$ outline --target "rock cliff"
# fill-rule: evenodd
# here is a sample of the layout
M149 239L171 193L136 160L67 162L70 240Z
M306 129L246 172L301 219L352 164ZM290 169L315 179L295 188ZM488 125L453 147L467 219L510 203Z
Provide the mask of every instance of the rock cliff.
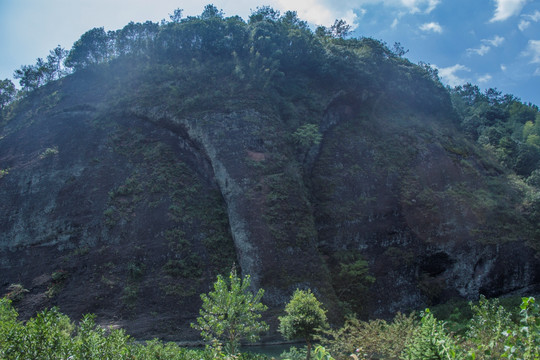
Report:
M396 312L417 309L455 297L473 299L480 295L533 294L540 290L539 243L534 234L539 219L524 216L524 196L530 188L462 133L447 90L401 58L369 63L364 54L361 76L338 81L284 70L286 80L261 79L259 70L240 76L238 59L201 61L173 71L170 65L142 65L123 59L85 69L33 91L6 110L0 131L0 168L6 170L0 179L0 290L3 295L13 283L30 290L17 305L24 317L43 307L55 305L75 319L88 312L96 313L100 323L122 326L137 338L197 339L189 324L197 317L200 293L208 291L217 274L227 272L234 263L253 279L252 285L266 289L264 301L271 308L267 315L271 323L296 288L311 288L330 310L333 321L351 309L363 317L389 317ZM377 50L369 40L363 49Z

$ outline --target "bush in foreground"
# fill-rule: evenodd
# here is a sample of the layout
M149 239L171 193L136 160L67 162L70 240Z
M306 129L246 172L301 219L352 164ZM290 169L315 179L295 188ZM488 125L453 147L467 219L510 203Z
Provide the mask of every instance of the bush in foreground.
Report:
M499 305L498 299L488 300L482 297L477 304L470 304L473 315L463 326L466 330L461 336L448 330L445 322L437 319L429 309L422 313L420 321L416 320L414 313L408 316L398 315L391 324L383 320L374 320L367 322L349 319L341 329L327 332L327 339L323 341L332 354L339 359L349 359L352 353L354 359L402 359L406 360L459 359L475 360L504 358L509 359L534 360L540 359L540 307L531 296L522 298L517 322L511 321L511 313Z
M1 298L0 303L0 360L33 360L37 359L50 360L56 359L85 360L152 360L156 359L181 360L201 359L199 360L228 359L226 355L214 348L201 350L184 348L172 343L166 343L156 340L149 341L143 344L134 342L123 330L113 329L105 329L95 324L94 315L87 315L77 324L72 323L70 319L55 308L42 311L25 323L18 320L18 314L8 298ZM247 354L241 354L236 358L242 360L260 360L267 359L264 355Z

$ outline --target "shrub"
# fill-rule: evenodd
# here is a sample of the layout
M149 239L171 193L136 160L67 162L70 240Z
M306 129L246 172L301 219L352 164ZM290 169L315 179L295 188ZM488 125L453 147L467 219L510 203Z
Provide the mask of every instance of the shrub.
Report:
M399 312L391 323L380 319L365 321L361 321L352 317L348 318L342 328L326 332L327 338L324 342L332 353L343 359L349 358L349 354L355 354L356 357L369 359L376 358L397 359L403 351L407 343L410 342L413 335L419 326L416 314L412 313L407 316Z
M503 332L506 337L505 344L505 353L501 356L510 359L536 360L540 358L540 306L535 302L535 298L531 297L523 297L520 309L520 323L508 330Z
M44 152L40 154L39 158L42 159L56 155L59 153L58 147L56 146L52 146L54 147L46 148Z
M431 313L429 309L426 309L421 320L421 324L414 333L404 350L401 356L402 359L409 360L455 359L464 359L463 352L458 346L454 338L448 334L445 328L444 323L436 319Z
M470 304L475 316L470 321L466 336L465 344L471 344L471 351L475 351L476 359L487 359L500 358L504 351L504 339L503 332L512 326L511 318L511 314L500 305L498 299L488 300L482 295L477 305Z
M42 311L25 323L17 320L18 314L12 305L11 300L4 298L0 298L0 359L5 360L35 359L54 360L60 359L83 360L154 360L162 359L175 360L189 360L198 359L203 360L226 359L251 360L264 360L268 358L263 355L245 353L232 357L215 350L220 348L201 350L183 348L174 343L163 343L158 340L154 340L143 343L135 343L122 329L105 329L95 324L95 316L91 314L87 315L77 324L73 324L68 317L55 308Z
M10 300L14 302L16 302L21 301L24 297L25 293L29 291L22 286L24 285L18 284L11 284L8 288L8 292L5 297Z
M288 351L284 351L280 356L281 359L286 360L303 360L306 358L307 352L307 347L299 348L297 348L293 346Z
M54 272L53 272L51 276L52 281L49 285L47 290L46 293L49 298L51 298L55 296L64 288L65 282L69 276L68 272L64 270L59 270Z
M0 179L9 174L9 169L0 169Z

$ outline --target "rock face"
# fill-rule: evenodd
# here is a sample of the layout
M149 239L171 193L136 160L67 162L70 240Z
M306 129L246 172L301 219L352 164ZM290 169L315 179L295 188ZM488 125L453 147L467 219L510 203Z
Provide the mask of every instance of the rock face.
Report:
M217 273L226 273L235 262L245 274L251 274L254 287L264 287L271 322L296 288L312 288L331 311L334 320L348 306L363 316L387 316L456 297L473 299L482 294L493 296L515 293L534 294L540 287L540 262L518 206L521 188L512 183L512 176L459 134L450 114L410 102L393 103L391 87L381 92L326 92L320 104L295 125L285 118L279 104L258 106L235 99L229 109L204 108L192 113L176 112L163 97L144 97L134 89L110 84L105 77L88 71L76 74L37 90L18 103L0 133L0 168L8 171L0 179L0 290L3 295L11 284L20 283L30 292L17 305L24 317L43 307L55 305L75 319L88 312L97 313L99 322L124 326L134 337L197 338L188 325L197 317L200 293L208 291ZM322 140L300 145L294 141L294 132L306 123L317 123ZM346 269L363 270L352 275Z

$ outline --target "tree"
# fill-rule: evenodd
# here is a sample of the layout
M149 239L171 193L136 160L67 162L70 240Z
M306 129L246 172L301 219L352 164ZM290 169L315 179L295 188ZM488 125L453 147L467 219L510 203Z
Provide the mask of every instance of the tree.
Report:
M24 65L19 69L15 70L14 75L13 75L15 79L19 79L19 83L24 91L31 91L36 89L43 84L43 68L39 66L31 65ZM43 62L38 59L38 60L38 65Z
M252 11L252 13L249 18L249 23L253 23L263 21L275 22L279 20L280 14L280 12L276 10L269 6L263 6L261 7L257 7L255 11Z
M440 81L439 80L438 69L434 67L429 64L422 61L421 60L418 64L421 69L424 70L427 77L436 82Z
M203 20L208 20L213 18L217 18L222 19L224 15L223 11L218 9L217 7L211 4L207 4L209 5L206 5L200 17Z
M67 51L63 49L59 44L56 48L50 51L46 59L41 58L37 58L35 65L24 65L19 69L15 70L13 78L18 79L23 91L31 91L36 89L43 85L60 78L66 74L67 72L63 66L63 62L67 54Z
M170 21L174 23L180 23L182 19L183 13L183 9L178 8L174 10L173 14L169 14Z
M290 340L303 338L306 341L308 350L306 359L309 360L314 336L319 330L328 326L326 314L326 310L323 309L321 304L309 289L306 291L297 289L294 293L290 301L285 308L286 315L279 318L279 331L285 338Z
M47 68L46 75L46 80L51 81L63 77L67 72L63 65L65 58L67 57L68 51L64 49L59 45L57 47L50 51L47 57L46 70Z
M283 24L284 24L290 29L294 29L294 28L298 29L307 30L309 29L307 21L303 21L299 19L296 11L287 11L280 20Z
M3 79L5 80L0 80L0 110L1 110L8 104L12 101L16 94L16 90L15 86L12 81L8 79Z
M75 42L66 59L65 64L68 67L74 68L76 71L87 67L91 65L102 63L109 57L109 36L105 31L103 27L99 28L93 28L82 35L80 39Z
M315 35L321 38L331 37L331 33L329 29L324 26L318 26L315 31Z
M330 32L333 37L336 38L343 38L347 36L350 32L351 30L351 26L347 24L345 20L340 19L336 19L334 23L330 28Z
M159 25L150 21L143 23L138 23L130 22L120 30L117 30L114 34L114 44L116 52L116 55L120 56L129 54L140 55L145 53L152 47L152 43L156 37L159 31ZM176 16L181 17L181 9L176 9L171 17ZM171 21L176 23L176 20Z
M402 57L409 52L409 50L405 50L403 46L402 46L400 42L395 42L392 49L392 53L396 55L398 57Z
M192 327L200 331L203 339L219 343L223 340L226 345L225 350L230 354L237 354L240 341L244 337L252 343L260 338L260 333L267 331L269 327L265 322L260 320L261 314L268 308L260 302L265 290L259 289L255 295L250 290L251 281L249 274L239 279L234 266L227 280L219 274L213 286L214 290L200 296L203 302L196 324L191 323Z

